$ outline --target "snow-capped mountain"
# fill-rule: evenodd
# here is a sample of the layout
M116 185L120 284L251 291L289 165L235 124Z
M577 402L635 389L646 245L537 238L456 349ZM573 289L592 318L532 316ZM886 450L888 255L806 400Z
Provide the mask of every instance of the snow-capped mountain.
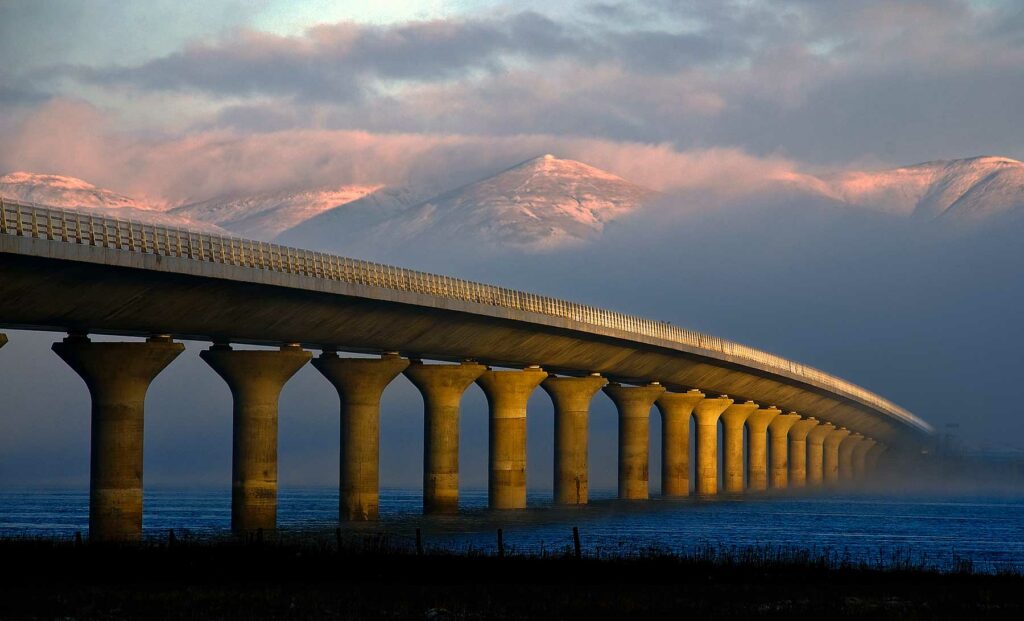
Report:
M352 241L363 237L376 226L395 217L403 211L419 203L430 194L425 187L393 186L384 186L358 199L325 211L298 224L279 234L274 241L285 244L305 247L343 251Z
M347 185L342 187L292 191L292 190L237 197L220 197L171 209L169 213L217 225L243 237L258 239L271 239L280 233L333 208L359 200L380 189L380 185Z
M178 227L219 234L228 233L216 225L159 210L146 202L105 189L78 178L66 176L25 172L14 172L0 177L0 196L13 200L38 203L48 206L93 213L106 216L166 226Z
M872 172L849 172L822 178L823 184L815 188L843 202L922 219L945 218L958 218L979 219L1024 208L1024 163L1006 157L983 156L965 159L936 161L911 166Z
M0 177L0 195L11 199L48 205L56 207L86 209L121 209L152 210L151 206L141 201L94 185L81 179L53 174L41 174L26 172L14 172Z
M607 223L633 211L657 194L612 174L579 162L546 155L526 161L489 177L402 208L401 201L392 201L386 208L357 210L341 208L316 219L326 225L329 216L335 219L335 226L329 227L337 235L346 236L345 242L400 244L429 240L447 243L473 242L492 248L516 248L526 250L552 249L598 237ZM297 235L289 234L284 239L296 239Z
M577 161L560 159L548 154L524 162L490 177L456 189L426 201L402 213L399 221L382 225L388 230L410 239L424 233L458 239L467 237L508 247L539 250L587 240L599 236L607 224L632 212L657 194L612 174Z

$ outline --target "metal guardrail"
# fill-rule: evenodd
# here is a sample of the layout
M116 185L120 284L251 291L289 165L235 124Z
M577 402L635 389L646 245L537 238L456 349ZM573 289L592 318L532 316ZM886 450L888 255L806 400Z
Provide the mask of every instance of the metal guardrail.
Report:
M450 277L257 241L196 232L184 229L135 222L0 198L0 233L13 235L266 270L436 296L551 316L654 338L728 355L806 379L821 386L848 394L871 406L888 412L917 428L931 432L930 426L899 406L863 388L817 369L750 347L669 324L558 299Z

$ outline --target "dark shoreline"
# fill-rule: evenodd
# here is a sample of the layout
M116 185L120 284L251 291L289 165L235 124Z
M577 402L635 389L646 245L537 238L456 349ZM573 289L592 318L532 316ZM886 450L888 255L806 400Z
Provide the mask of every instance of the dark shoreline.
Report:
M385 535L364 533L298 541L265 539L202 541L175 540L131 546L103 546L64 540L0 540L0 557L5 577L0 588L0 619L110 619L133 618L190 619L503 619L574 618L601 619L644 618L745 618L756 616L792 619L875 618L909 619L1018 618L1024 611L1024 575L1017 571L992 574L978 573L966 559L947 572L898 555L872 564L852 562L839 553L814 554L806 551L765 548L699 550L683 555L639 549L627 556L577 557L572 549L541 555L448 552L395 545Z

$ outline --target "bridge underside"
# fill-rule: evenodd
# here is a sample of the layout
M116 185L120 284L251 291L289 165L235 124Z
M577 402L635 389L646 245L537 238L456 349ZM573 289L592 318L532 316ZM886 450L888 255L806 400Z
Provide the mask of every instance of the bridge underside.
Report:
M472 359L495 366L519 367L536 364L551 372L570 374L597 372L627 384L658 380L674 391L694 388L773 405L856 430L891 445L912 445L922 438L911 428L858 401L800 381L763 370L665 346L560 326L460 310L457 303L442 309L433 302L350 295L266 282L271 279L261 270L234 267L235 277L176 272L161 263L174 263L174 258L147 256L148 268L0 252L0 327L129 335L168 334L185 339L273 345L296 342L308 347L370 352L395 351L410 357L452 361Z

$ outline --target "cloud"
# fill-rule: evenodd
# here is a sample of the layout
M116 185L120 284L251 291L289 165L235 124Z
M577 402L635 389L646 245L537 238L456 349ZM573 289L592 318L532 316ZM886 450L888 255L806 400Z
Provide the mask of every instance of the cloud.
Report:
M965 1L875 0L858 4L791 0L784 2L598 4L552 15L509 9L436 20L374 25L347 22L315 25L299 35L285 36L242 27L201 37L170 52L118 64L66 62L19 75L19 93L69 93L116 112L113 122L196 142L216 135L234 145L244 136L270 132L279 141L283 133L305 131L318 161L332 158L322 153L331 131L364 132L374 135L448 136L459 145L472 136L493 137L496 145L514 144L525 135L556 139L559 145L585 139L614 143L666 144L676 152L735 151L770 160L781 155L809 166L841 166L864 160L892 165L993 152L1023 158L1024 131L1012 104L1024 88L1024 21L1012 3L971 4ZM498 154L498 160L514 149L497 145ZM43 106L43 99L23 103L30 108ZM318 175L297 174L297 181Z
M755 157L737 149L712 148L681 152L666 144L650 144L543 134L503 136L415 133L380 133L352 130L288 129L254 134L222 129L203 129L181 136L153 137L118 131L114 122L99 110L83 102L56 99L29 116L4 140L7 147L0 154L0 168L6 171L24 170L72 175L126 194L173 203L228 194L353 183L420 184L441 188L455 187L547 151L609 170L637 183L660 191L685 188L730 195L752 191L773 180L796 174L797 164L781 157Z

